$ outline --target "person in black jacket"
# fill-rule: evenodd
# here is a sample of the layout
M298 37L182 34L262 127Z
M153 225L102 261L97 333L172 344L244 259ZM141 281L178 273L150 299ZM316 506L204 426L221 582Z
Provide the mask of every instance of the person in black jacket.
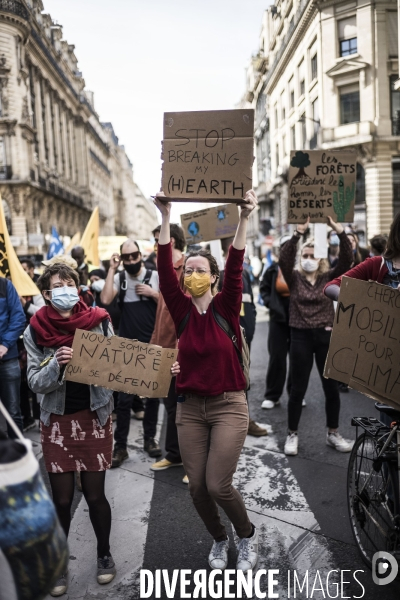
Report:
M287 357L289 352L290 344L289 311L290 294L277 263L273 263L265 272L260 283L260 294L265 305L269 310L270 319L269 323L268 344L269 362L267 370L265 399L262 403L262 408L271 409L278 405L285 385L287 370ZM289 240L290 236L284 235L280 241L280 249ZM290 374L289 372L288 391L290 388Z

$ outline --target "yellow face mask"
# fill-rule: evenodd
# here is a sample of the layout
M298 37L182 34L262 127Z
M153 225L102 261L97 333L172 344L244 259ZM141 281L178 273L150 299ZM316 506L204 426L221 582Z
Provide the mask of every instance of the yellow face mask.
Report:
M189 292L193 297L201 297L207 292L211 285L210 274L208 273L200 274L194 271L191 275L184 277L184 284Z

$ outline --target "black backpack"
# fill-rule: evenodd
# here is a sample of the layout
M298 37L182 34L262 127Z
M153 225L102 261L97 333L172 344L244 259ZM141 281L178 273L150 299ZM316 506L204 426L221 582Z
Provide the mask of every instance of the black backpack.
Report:
M235 348L246 382L247 387L246 390L250 389L250 353L244 329L241 325L240 328L242 345L242 349L241 351L237 342L237 337L233 330L225 318L217 312L212 301L211 304L212 313L215 320L218 325L228 336L231 340ZM185 328L189 320L192 308L189 311L182 320L179 325L177 333L178 340L179 339Z

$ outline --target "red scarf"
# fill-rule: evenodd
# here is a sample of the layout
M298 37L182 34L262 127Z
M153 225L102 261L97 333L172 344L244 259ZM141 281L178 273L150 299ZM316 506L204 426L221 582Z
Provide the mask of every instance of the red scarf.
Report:
M50 347L57 347L66 346L71 347L76 329L90 330L97 326L108 317L110 319L108 312L104 309L99 307L88 307L81 299L73 309L72 315L67 319L63 318L52 305L47 305L43 307L31 317L30 324L34 329L36 333L36 341L39 346Z

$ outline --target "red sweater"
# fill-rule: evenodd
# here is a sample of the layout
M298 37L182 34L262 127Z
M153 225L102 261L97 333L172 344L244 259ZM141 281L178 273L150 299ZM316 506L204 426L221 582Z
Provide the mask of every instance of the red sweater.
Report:
M340 287L342 278L343 276L350 277L366 281L372 280L379 283L383 283L384 278L388 271L387 267L383 258L381 257L371 257L362 262L348 271L343 275L332 280L325 286L324 290L331 285L337 285Z
M181 371L177 378L176 391L181 394L192 393L207 396L214 396L231 391L241 391L247 387L235 348L231 340L215 321L210 305L205 314L200 314L192 303L192 299L182 291L173 269L171 244L159 244L157 258L159 274L160 289L177 330L184 317L190 311L189 320L179 340L179 351L178 355ZM239 319L242 297L242 274L244 250L237 250L231 246L226 264L223 288L213 299L215 310L224 317L234 330L240 347L241 341Z

